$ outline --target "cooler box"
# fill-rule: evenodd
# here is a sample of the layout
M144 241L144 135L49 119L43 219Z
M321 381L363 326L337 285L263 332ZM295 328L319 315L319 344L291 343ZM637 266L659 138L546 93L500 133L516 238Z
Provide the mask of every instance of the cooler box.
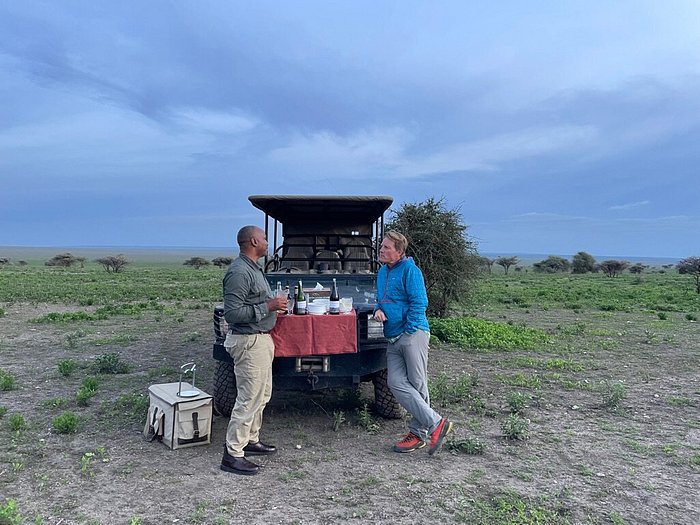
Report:
M207 444L211 443L211 429L213 406L212 396L184 382L173 382L175 383L156 384L149 387L150 404L146 426L151 428L154 437L160 440L172 449L176 449ZM190 394L197 390L199 394L188 397L178 396L178 391Z

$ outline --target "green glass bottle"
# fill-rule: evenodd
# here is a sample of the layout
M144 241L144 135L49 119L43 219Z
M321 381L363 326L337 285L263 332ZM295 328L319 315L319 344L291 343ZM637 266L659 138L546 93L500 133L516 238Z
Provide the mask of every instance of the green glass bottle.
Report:
M307 315L307 301L303 289L302 280L298 281L298 286L295 300L294 313L296 315Z

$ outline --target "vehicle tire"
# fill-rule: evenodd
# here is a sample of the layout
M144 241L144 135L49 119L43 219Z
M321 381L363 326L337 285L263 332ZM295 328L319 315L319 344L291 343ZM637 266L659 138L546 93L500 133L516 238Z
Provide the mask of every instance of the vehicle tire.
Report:
M386 419L399 419L403 417L405 412L404 410L395 398L388 385L387 378L387 368L378 372L373 376L372 381L374 386L375 400L375 410L377 414Z
M216 415L229 417L234 406L237 394L236 380L234 372L234 367L233 363L217 361L213 382L214 411Z

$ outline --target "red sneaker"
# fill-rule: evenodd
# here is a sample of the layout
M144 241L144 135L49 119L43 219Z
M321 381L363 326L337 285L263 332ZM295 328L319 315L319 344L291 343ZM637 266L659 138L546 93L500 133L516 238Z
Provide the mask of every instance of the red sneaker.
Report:
M411 452L417 450L426 446L426 443L422 439L411 432L408 432L406 436L399 441L394 445L394 452L404 453Z
M443 417L438 425L435 429L430 435L431 444L428 451L429 455L433 455L441 449L444 439L448 433L452 431L453 423L449 421L446 417Z

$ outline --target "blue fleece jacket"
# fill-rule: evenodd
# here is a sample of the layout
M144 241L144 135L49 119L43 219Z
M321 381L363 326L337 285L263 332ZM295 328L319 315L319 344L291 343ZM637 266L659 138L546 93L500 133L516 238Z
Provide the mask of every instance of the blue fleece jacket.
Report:
M390 268L386 265L381 267L377 276L377 304L374 310L381 309L388 319L384 324L384 335L388 338L393 338L405 333L411 334L418 330L429 331L429 326L426 314L428 303L426 290L422 273L411 257L404 257Z

